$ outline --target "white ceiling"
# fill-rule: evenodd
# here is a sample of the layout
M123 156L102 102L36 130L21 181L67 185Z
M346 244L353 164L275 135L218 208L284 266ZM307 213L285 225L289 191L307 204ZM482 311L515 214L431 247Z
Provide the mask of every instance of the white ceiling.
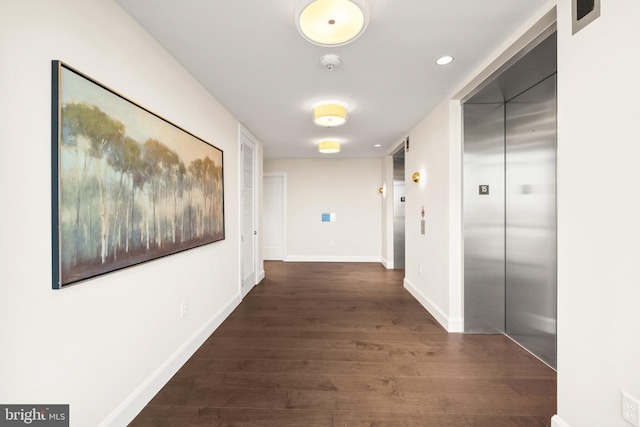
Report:
M264 145L264 158L356 158L379 157L388 154L427 113L454 90L457 85L548 0L371 0L371 21L364 34L352 43L334 48L316 46L307 41L299 34L294 21L295 0L115 0L166 49L216 98L238 118ZM317 127L312 122L312 104L323 99L341 100L349 106L348 122L343 126L330 129ZM318 154L316 146L320 139L330 137L342 141L342 151L336 155ZM338 54L343 62L338 68L328 72L320 63L320 58L327 54ZM436 58L449 54L456 59L447 66L435 65Z

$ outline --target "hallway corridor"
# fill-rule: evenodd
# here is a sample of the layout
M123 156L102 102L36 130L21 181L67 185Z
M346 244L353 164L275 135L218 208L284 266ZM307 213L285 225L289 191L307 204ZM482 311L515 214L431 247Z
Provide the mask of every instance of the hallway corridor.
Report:
M265 262L266 279L252 290L237 308L146 407L130 425L136 427L181 426L399 426L474 427L549 426L551 417L556 411L556 373L504 336L448 334L402 286L404 272L368 263L297 263Z

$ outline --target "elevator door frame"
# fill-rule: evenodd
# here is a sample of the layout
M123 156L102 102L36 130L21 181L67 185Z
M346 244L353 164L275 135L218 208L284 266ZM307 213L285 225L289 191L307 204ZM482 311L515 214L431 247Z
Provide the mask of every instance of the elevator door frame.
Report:
M405 269L405 196L406 192L405 183L405 144L403 143L400 149L392 154L393 177L393 255L394 269Z
M500 207L490 206L503 200L503 215L506 210L505 177L507 164L503 164L502 184L497 176L479 178L482 182L474 182L474 161L494 157L491 161L500 167L500 153L495 151L501 140L506 151L506 110L508 102L542 82L550 76L554 78L557 70L555 45L556 41L555 33L550 30L551 35L547 34L524 49L517 62L513 62L498 76L486 82L471 96L466 99L463 105L464 128L463 181L464 296L464 333L509 333L506 314L508 309L499 305L507 303L507 253L503 254L502 265L498 255L507 243L507 219L504 217L504 231L499 231L490 220L473 221L469 215L470 210L478 212L500 211ZM546 323L545 330L553 330L553 343L552 356L547 352L537 352L518 342L546 363L555 368L556 344L555 346L557 313L554 309L554 319L537 323ZM499 110L489 124L475 123L468 119L483 109L506 109L501 120ZM484 298L495 299L488 311L496 318L474 318L474 305ZM556 290L555 249L555 208L554 204L553 221L553 278L553 299L551 303L555 309ZM478 290L471 285L475 282L483 285L500 283L504 277L501 295L500 286ZM555 131L553 137L553 199L555 204ZM481 142L470 151L469 132L474 132ZM480 184L489 184L489 194L481 195ZM501 132L487 127L493 125L501 126L505 129ZM490 244L486 247L481 246L486 241L488 235ZM554 112L553 119L554 132L556 116ZM520 79L517 73L524 73ZM553 43L553 51L548 47ZM554 111L556 97L554 93ZM542 44L548 45L537 49ZM468 237L475 236L475 240Z

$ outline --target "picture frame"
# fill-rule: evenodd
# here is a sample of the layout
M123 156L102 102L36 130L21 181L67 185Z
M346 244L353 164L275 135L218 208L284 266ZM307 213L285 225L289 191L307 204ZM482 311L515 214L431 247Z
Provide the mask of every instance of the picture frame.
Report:
M223 151L60 61L54 60L52 64L52 288L58 289L153 260L219 241L225 239Z

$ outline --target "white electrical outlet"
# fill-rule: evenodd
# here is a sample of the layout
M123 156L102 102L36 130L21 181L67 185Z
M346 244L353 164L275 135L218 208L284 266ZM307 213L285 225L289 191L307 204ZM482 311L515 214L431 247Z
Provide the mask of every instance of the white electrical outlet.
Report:
M421 274L422 274L422 267L420 264L418 267L418 273Z
M180 306L180 318L182 318L186 316L187 312L187 302L185 301L183 301Z
M624 392L622 392L622 415L624 419L632 425L636 427L640 427L640 403L638 400Z

